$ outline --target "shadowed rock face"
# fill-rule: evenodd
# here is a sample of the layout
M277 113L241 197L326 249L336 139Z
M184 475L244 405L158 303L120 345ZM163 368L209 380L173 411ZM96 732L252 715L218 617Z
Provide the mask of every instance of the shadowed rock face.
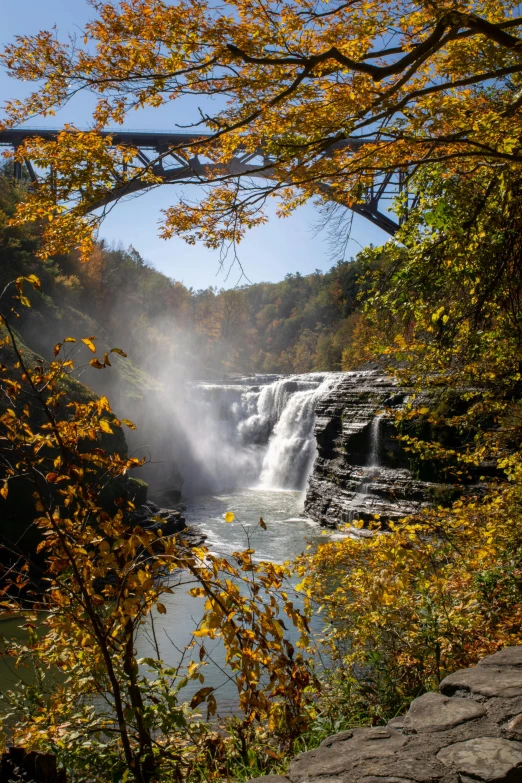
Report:
M316 405L315 433L317 445L317 457L309 483L305 508L309 515L328 527L358 519L368 520L378 513L383 521L401 518L415 512L424 505L436 503L451 503L463 490L436 479L429 469L404 451L397 439L397 432L390 414L383 411L403 408L408 400L409 392L396 386L390 378L375 371L346 373L340 382L321 398Z
M414 700L407 715L382 727L353 729L328 738L315 750L300 754L291 763L286 776L273 776L257 779L261 783L374 783L522 783L522 648L510 647L484 660L477 667L452 674L441 683L441 694L429 693ZM486 690L485 683L488 677L490 681Z

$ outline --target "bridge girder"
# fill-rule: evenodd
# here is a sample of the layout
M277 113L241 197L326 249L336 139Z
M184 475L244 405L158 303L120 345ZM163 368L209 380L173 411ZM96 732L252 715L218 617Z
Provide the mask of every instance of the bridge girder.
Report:
M164 183L183 182L187 184L202 184L214 174L238 176L255 176L273 180L274 175L270 168L270 160L260 150L252 154L238 149L223 171L223 165L201 160L196 154L189 159L184 157L179 148L206 138L203 134L156 131L115 131L101 131L102 136L111 136L114 145L126 145L138 149L137 158L142 166L150 166L152 173L161 178ZM375 182L367 192L365 200L347 207L392 236L398 231L401 224L379 208L381 203L392 198L401 187L400 176L397 183L392 182L397 173L389 173ZM37 137L53 140L62 130L46 128L16 128L0 131L0 146L7 146L16 149L27 139ZM93 210L120 199L151 187L150 183L137 178L123 184L115 180L114 187L103 200L92 206ZM38 176L30 161L26 159L25 166L32 182L38 182ZM353 138L342 142L343 146L357 148L364 144L364 140ZM23 168L21 162L14 162L14 178L23 179ZM257 157L263 158L263 166L253 164L252 160ZM323 186L322 191L333 197L327 185ZM155 154L152 160L146 155L151 152ZM154 159L159 159L159 163L154 163Z

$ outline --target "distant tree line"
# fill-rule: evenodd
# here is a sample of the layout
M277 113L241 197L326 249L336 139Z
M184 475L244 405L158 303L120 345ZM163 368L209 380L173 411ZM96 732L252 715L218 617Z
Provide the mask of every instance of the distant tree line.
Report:
M349 369L361 362L361 355L352 351L352 337L359 334L363 323L360 308L366 285L368 265L364 257L349 261L340 261L325 274L318 270L309 275L289 274L280 283L259 283L228 290L211 287L195 291L159 272L132 247L110 246L103 241L97 243L88 263L82 262L76 253L58 256L44 263L35 256L39 242L39 223L17 227L7 225L21 193L13 185L8 171L4 170L0 180L0 287L20 275L38 272L43 287L20 324L28 340L38 350L48 350L49 337L58 341L67 332L81 324L83 329L125 347L134 363L154 376L158 357L168 355L181 367L195 375L235 372L289 373Z

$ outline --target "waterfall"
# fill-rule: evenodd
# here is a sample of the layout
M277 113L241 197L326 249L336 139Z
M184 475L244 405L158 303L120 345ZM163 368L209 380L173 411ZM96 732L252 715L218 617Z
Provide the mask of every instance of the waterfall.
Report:
M370 427L370 451L368 463L368 467L378 467L380 460L381 432L381 422L383 417L382 414L376 414L372 420Z
M185 447L181 463L185 484L185 491L189 493L211 492L242 487L258 487L266 489L304 489L316 455L314 431L316 403L327 391L340 381L342 373L311 373L291 376L256 376L238 379L233 383L187 383L183 410L178 415L178 427L184 433Z
M330 376L323 381L317 389L297 392L289 399L280 416L274 429L263 461L260 483L263 488L304 489L316 455L316 444L314 435L315 409L316 402L337 380L336 376Z

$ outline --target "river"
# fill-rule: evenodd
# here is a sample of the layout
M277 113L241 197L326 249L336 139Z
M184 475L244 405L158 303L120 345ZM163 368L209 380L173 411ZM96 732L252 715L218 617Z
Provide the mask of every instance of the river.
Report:
M316 454L314 431L315 403L338 382L342 375L335 373L313 373L293 376L255 376L226 383L195 383L187 386L184 407L177 411L179 431L185 433L185 450L180 461L183 467L187 525L200 529L207 537L206 546L215 554L225 556L248 547L255 549L257 559L279 563L292 559L305 549L307 542L317 542L324 533L318 525L304 515L304 501L307 482ZM202 615L204 601L189 596L185 588L179 587L162 599L167 612L154 618L155 631L162 658L167 665L177 667ZM204 668L205 686L214 687L220 715L237 710L237 692L224 663L224 652L221 643L217 642L208 648L211 660ZM138 655L155 657L150 630L145 628L138 641ZM3 687L13 681L10 663L4 659L1 664L0 677ZM5 636L18 635L19 619L3 622L0 629ZM187 701L201 685L191 681L180 696ZM227 524L223 515L229 511L234 512L235 520ZM267 526L266 532L258 525L261 515ZM317 618L313 624L317 631L321 626Z
M294 558L303 551L307 543L318 541L324 531L303 514L306 487L316 454L314 431L316 402L336 385L343 375L338 373L311 373L291 376L258 375L219 383L200 382L187 385L184 405L178 413L179 429L185 432L187 445L182 461L185 491L187 496L186 523L200 529L207 537L206 546L221 557L248 547L255 549L257 559L281 563ZM157 617L157 636L165 661L173 666L179 662L181 651L191 640L191 633L202 615L202 602L190 597L184 590L178 589L163 601L168 613ZM205 684L215 689L219 710L222 714L235 709L237 698L235 686L225 671L223 647L218 642L211 650L212 661L204 668ZM139 654L148 655L154 653L150 642L143 637ZM187 698L200 687L200 683L190 683L186 690ZM224 513L232 511L236 518L231 524L224 521ZM258 526L260 515L268 526L266 532ZM317 618L314 622L316 630L321 626Z
M280 563L292 559L303 551L307 541L317 541L321 535L321 529L317 524L303 516L303 491L238 489L233 491L194 497L188 501L186 515L188 523L200 528L208 536L206 544L212 553L226 557L235 551L244 549L249 546L256 550L255 559ZM204 601L190 597L184 589L178 588L172 594L161 598L168 614L155 616L155 629L163 659L167 665L178 666L183 648L191 642L191 635L202 615ZM205 646L211 658L203 670L206 685L214 688L220 715L234 712L237 706L237 691L226 670L222 643L205 641ZM143 656L154 655L154 650L149 635L145 632L140 640L138 653ZM182 700L189 699L202 685L198 682L190 682L181 694ZM229 524L222 517L226 511L233 511L236 518ZM268 526L266 531L259 527L260 515ZM319 630L321 624L317 617L312 626L312 630ZM295 639L296 634L289 631L288 638ZM295 593L294 602L300 604L299 596Z

